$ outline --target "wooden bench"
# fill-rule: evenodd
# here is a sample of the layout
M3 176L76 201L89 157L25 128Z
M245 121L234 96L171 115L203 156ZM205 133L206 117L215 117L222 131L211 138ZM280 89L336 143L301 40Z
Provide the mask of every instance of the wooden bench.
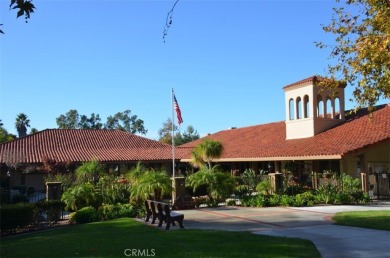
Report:
M171 211L169 204L150 200L146 200L145 202L146 214L145 222L149 221L150 217L152 217L152 221L151 224L155 223L156 219L160 220L159 221L158 227L161 227L164 221L166 224L166 230L169 230L171 223L174 227L175 226L175 222L178 222L181 228L184 228L183 223L184 218L184 214L182 214L175 212Z
M152 217L152 221L151 224L154 224L156 220L156 219L160 219L160 216L157 207L157 202L155 201L150 200L146 200L145 202L146 214L145 222L148 222L150 218L151 217Z
M161 217L160 221L159 219L159 225L157 226L161 227L162 226L162 222L165 221L166 223L166 230L169 230L171 224L175 226L175 221L179 223L180 227L180 228L184 228L183 223L184 218L184 214L179 213L171 211L171 209L169 205L165 203L159 203L161 202L157 203L158 210Z

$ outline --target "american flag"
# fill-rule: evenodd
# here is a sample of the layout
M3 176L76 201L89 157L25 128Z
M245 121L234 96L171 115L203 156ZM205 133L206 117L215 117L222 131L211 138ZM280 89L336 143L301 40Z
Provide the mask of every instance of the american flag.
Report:
M183 121L181 114L181 111L179 105L175 96L174 94L173 98L174 96L174 108L176 112L177 116L178 123L179 125L184 122Z

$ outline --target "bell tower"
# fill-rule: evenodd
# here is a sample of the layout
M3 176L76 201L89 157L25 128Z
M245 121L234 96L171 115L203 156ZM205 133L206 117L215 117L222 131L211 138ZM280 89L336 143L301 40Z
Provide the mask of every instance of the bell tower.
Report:
M337 82L337 91L333 92L319 88L319 82L326 80L318 76L313 76L286 86L283 89L285 93L286 123L286 140L293 139L308 138L325 131L344 122L345 118L344 90L346 85L345 83Z

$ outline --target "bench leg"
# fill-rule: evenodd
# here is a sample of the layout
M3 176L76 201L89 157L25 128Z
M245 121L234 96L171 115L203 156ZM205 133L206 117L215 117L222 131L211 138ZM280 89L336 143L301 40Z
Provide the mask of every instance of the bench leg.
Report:
M156 220L157 216L153 215L151 224L154 224Z
M158 227L161 227L163 223L163 219L160 218L159 221Z
M169 220L167 221L166 230L169 230L170 228L171 221Z
M151 213L147 213L146 216L145 222L149 222L149 220L152 214Z
M183 223L183 219L179 219L181 220L178 220L178 222L180 226L180 228L184 228Z

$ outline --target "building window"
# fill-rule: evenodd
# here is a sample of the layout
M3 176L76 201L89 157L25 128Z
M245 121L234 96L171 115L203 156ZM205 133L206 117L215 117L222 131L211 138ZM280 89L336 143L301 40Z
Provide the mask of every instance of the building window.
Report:
M340 106L340 100L337 96L337 99L336 97L334 101L335 109L335 118L340 119L341 119Z
M294 114L294 101L295 100L291 99L289 101L289 118L290 120L294 120L295 115Z
M309 101L309 97L310 96L306 95L304 97L304 118L308 118L310 115L310 108Z
M317 117L324 117L324 107L321 95L318 95L317 100Z
M300 97L299 96L296 100L296 105L297 115L297 119L302 119L302 102Z
M332 105L331 99L329 98L327 98L326 103L326 118L333 118Z

